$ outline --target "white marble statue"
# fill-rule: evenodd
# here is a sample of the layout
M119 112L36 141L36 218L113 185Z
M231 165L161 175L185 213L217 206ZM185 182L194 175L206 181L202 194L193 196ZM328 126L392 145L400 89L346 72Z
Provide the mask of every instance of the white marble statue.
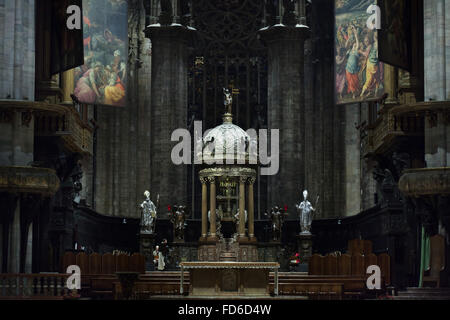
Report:
M301 234L311 234L310 229L311 231L311 225L313 220L314 214L316 210L312 205L307 199L308 195L308 191L306 189L303 193L304 200L300 203L296 205L296 207L298 211L300 216L300 220ZM317 199L316 203L318 201L318 197Z
M141 210L142 208L141 221L141 232L153 234L155 232L155 228L156 224L155 221L157 217L157 209L155 205L151 200L150 197L150 192L145 190L144 195L147 198L140 204ZM159 200L159 196L158 194L158 198Z

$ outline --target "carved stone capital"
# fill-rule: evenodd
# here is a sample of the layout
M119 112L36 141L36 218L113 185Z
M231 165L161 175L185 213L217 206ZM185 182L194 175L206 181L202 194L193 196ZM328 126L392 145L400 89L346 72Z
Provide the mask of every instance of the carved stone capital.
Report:
M215 184L216 180L216 177L212 176L208 177L207 176L207 180L208 180L210 184Z

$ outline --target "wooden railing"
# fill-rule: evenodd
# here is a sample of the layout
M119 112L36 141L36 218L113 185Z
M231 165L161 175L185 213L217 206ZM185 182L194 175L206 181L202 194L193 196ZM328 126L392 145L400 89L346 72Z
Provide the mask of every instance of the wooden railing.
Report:
M62 299L69 294L69 290L66 285L68 274L0 274L0 299L43 299L41 300L53 299L57 300Z

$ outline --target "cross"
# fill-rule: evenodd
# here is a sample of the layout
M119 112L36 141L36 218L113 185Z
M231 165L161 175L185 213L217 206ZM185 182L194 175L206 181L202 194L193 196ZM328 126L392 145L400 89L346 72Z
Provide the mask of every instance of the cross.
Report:
M234 87L234 84L232 80L230 87L232 95L238 95L240 94L240 90Z

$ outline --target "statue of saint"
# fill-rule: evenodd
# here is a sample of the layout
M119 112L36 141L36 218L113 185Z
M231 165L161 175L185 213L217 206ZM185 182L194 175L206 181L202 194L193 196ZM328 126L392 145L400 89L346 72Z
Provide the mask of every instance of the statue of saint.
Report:
M145 190L144 195L147 198L140 204L141 210L142 208L141 221L141 232L153 234L155 232L155 228L156 224L155 221L157 217L157 209L155 205L151 200L150 197L150 192ZM158 194L158 198L159 200L159 196Z
M308 195L308 191L306 189L303 193L304 200L299 204L295 206L299 212L300 216L300 220L301 234L311 234L310 230L313 219L314 211L317 211L316 210L307 199ZM318 197L316 202L317 204L318 199Z
M275 205L275 207L271 209L270 214L265 213L265 215L269 217L271 221L271 225L272 235L273 241L279 241L281 238L281 233L284 222L287 215L287 213L281 211L279 207Z
M188 216L188 214L186 214L186 206L174 206L173 210L169 214L170 221L172 222L174 229L174 237L178 240L184 240L184 231L187 225L186 220Z

